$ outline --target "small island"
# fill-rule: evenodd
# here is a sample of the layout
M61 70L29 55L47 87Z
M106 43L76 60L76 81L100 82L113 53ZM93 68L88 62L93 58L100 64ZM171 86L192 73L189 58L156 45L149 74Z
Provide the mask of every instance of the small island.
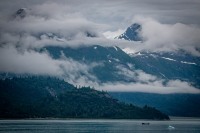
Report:
M153 107L145 106L143 108L130 104L123 103L113 98L106 92L102 91L98 91L93 88L89 87L82 87L78 88L64 81L57 78L48 77L40 76L33 76L29 77L17 77L2 79L0 81L0 119L12 119L35 118L78 118L101 119L144 119L165 120L169 120L169 117L165 114L154 108Z

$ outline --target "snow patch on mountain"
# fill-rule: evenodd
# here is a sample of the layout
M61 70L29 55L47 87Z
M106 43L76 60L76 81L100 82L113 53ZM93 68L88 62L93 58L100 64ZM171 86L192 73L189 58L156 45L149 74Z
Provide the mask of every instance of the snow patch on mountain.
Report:
M154 54L151 54L149 55L155 58L159 57L158 56Z
M126 47L128 48L123 48L122 51L124 51L126 54L131 55L135 54L135 51L133 49Z
M176 60L169 58L165 57L161 57L161 58L172 61L176 61Z
M196 63L190 62L181 61L181 63L193 65L198 65Z
M165 79L166 77L163 73L159 72Z
M118 48L115 46L112 47L117 51L118 51Z

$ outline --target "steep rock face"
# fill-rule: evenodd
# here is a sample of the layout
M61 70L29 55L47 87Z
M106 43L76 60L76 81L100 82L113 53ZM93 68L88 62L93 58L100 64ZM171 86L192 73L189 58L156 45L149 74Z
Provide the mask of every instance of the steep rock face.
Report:
M114 38L117 39L121 39L131 41L142 41L142 37L141 37L139 32L141 31L142 27L140 24L135 23L133 24L129 27L127 29L124 33Z

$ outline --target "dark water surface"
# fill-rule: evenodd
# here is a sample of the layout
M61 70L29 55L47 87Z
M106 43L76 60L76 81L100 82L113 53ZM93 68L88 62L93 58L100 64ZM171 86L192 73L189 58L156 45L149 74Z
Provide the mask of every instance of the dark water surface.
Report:
M200 133L200 119L183 119L178 118L180 119L173 119L170 121L160 121L138 120L73 120L68 119L66 120L0 120L0 133ZM169 125L174 127L176 129L169 129ZM149 125L142 125L142 123L149 123Z

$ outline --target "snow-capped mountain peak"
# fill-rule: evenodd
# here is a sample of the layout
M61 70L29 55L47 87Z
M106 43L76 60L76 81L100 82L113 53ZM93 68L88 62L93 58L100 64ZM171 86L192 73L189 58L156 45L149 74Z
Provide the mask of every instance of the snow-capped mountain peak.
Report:
M128 27L124 33L114 38L117 39L121 39L131 41L142 41L142 39L139 32L141 31L142 27L140 24L136 23L133 24L129 27Z

